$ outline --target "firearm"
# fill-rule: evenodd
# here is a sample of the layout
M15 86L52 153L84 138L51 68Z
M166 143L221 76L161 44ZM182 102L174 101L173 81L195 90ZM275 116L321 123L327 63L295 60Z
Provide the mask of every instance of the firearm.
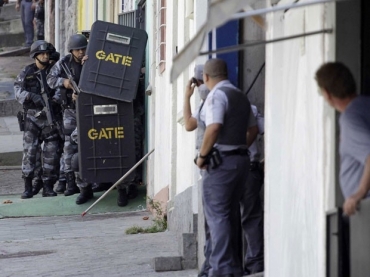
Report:
M19 125L20 131L24 131L25 123L25 118L26 110L25 112L21 111L20 110L17 114L17 117Z
M81 91L77 84L76 83L73 78L73 76L71 72L64 62L65 61L61 61L61 63L60 64L62 68L66 74L72 86L72 88L74 92L74 93L79 94Z
M55 119L52 107L52 105L50 102L49 96L50 96L46 83L45 72L42 70L38 70L40 71L36 72L41 88L41 95L43 99L45 104L44 109L35 115L35 117L38 117L42 115L40 114L46 114L47 120L51 129L55 128L56 127L61 137L63 136L63 133L60 125L58 121Z

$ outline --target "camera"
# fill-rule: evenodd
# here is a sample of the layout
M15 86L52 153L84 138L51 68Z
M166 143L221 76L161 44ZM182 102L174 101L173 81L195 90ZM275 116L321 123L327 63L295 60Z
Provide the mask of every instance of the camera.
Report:
M198 82L196 78L194 76L191 80L191 83L196 85L197 86L198 86Z

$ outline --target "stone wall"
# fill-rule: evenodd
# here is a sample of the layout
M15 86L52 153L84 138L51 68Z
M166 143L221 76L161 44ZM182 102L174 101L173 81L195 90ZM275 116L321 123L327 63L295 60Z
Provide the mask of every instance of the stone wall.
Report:
M45 39L50 42L54 44L56 43L56 36L59 36L59 45L55 45L61 54L61 56L68 54L67 43L68 45L68 38L73 34L77 33L78 1L71 1L73 0L64 1L60 0L59 5L56 9L59 13L59 26L58 30L55 30L55 0L47 0L46 3L45 33Z

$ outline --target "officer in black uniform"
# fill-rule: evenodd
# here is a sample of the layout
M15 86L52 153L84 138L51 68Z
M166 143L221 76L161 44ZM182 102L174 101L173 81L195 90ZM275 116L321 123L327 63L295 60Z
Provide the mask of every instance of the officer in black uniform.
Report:
M75 173L71 166L71 159L73 154L77 153L78 149L77 145L72 142L70 136L77 126L76 117L76 108L74 100L72 99L73 89L66 73L62 68L62 63L66 66L72 74L74 80L78 85L82 69L83 59L86 53L87 41L86 37L80 34L75 34L70 37L68 44L68 49L70 53L56 63L51 70L47 77L47 81L50 87L58 89L57 94L58 101L62 106L64 110L63 115L63 122L65 138L63 155L65 166L65 174L67 182L67 188L64 193L65 197L80 192L79 188L77 187ZM94 196L91 188L91 184L86 184L86 187L81 187L81 195L77 198L76 203L81 204Z
M25 190L21 197L22 199L33 198L32 185L32 180L35 175L37 152L43 142L42 153L42 162L43 196L56 196L53 187L58 177L59 171L59 159L58 152L60 137L57 126L58 122L59 106L53 101L54 91L47 86L46 80L46 76L50 69L49 56L51 49L51 45L42 39L31 44L30 57L35 59L35 63L26 66L17 77L14 84L15 97L24 108L24 127L23 146L22 173L25 184ZM49 123L45 109L46 105L46 99L51 110L50 116L54 119L53 123ZM41 88L44 87L44 92Z

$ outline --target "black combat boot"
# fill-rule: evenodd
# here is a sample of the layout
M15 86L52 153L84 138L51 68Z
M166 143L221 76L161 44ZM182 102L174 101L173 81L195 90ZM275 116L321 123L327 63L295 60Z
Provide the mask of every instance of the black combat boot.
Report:
M72 170L71 172L68 172L64 175L66 175L67 185L67 190L64 191L64 195L67 196L73 195L80 192L79 188L77 187L76 182L75 174Z
M25 191L22 193L21 198L22 199L26 199L31 198L33 197L32 188L32 178L28 177L26 177L25 179L24 177L25 187Z
M99 192L108 190L112 185L112 183L93 183L92 188L93 192Z
M57 192L55 193L62 194L65 192L66 188L66 181L59 181L57 187L55 191Z
M42 187L43 189L43 183L42 179L36 179L34 182L33 189L32 191L33 195L37 195L41 189Z
M133 199L137 197L138 193L137 184L135 183L131 183L128 187L128 195L127 193L128 199Z
M57 196L57 193L53 191L53 182L50 180L48 180L44 182L42 196L45 197L50 197Z
M126 187L124 188L118 188L118 192L117 205L121 207L127 206L128 202L128 198L127 191Z
M85 203L89 200L93 198L93 193L91 184L86 187L80 189L80 194L77 198L75 203L79 205Z

